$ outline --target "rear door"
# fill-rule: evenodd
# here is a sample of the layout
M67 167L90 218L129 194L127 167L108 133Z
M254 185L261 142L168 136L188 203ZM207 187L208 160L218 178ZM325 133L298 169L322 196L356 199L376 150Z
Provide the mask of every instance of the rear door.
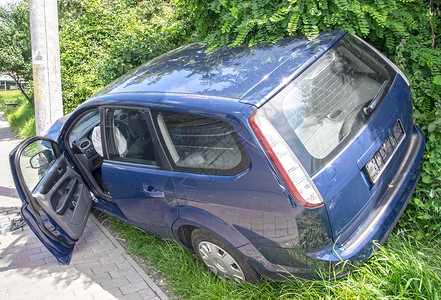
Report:
M23 142L11 152L10 157L11 169L16 186L23 203L21 210L23 218L47 249L63 264L69 264L75 243L83 233L91 207L92 199L89 191L84 184L82 178L72 167L66 158L64 153L56 142L44 137L31 137Z

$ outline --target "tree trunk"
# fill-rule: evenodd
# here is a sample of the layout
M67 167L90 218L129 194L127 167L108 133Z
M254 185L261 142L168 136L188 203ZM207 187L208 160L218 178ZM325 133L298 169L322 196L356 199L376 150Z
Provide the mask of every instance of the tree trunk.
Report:
M8 72L8 73L14 80L16 84L20 90L23 95L27 100L31 106L32 108L34 105L34 104L32 100L27 94L25 90L23 88L22 84L21 84L19 76L14 72Z

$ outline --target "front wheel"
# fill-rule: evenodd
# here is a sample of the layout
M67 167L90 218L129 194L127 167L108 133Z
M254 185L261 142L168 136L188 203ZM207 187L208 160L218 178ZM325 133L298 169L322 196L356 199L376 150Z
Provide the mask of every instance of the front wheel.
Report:
M242 258L226 244L210 234L201 229L195 229L191 235L191 239L193 248L198 257L211 272L223 279L240 283L247 281L253 283L258 283L259 279L258 273Z

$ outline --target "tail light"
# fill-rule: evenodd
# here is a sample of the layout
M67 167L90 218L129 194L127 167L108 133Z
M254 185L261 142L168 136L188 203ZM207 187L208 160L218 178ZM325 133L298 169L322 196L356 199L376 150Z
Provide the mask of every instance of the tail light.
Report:
M295 201L303 206L310 208L318 207L324 204L323 199L309 176L291 149L273 126L264 115L261 111L257 110L250 116L249 123L255 135L259 141L269 159L279 175L288 191Z

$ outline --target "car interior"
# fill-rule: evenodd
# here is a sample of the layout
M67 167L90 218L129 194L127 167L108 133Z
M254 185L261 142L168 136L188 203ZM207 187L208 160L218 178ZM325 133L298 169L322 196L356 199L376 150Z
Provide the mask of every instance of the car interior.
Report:
M105 130L108 155L110 159L123 162L140 163L150 165L156 165L153 148L153 143L148 130L146 120L146 115L143 110L125 109L107 109L105 111L107 128ZM107 191L102 178L101 167L103 160L103 148L101 143L102 137L102 130L100 130L100 115L98 110L93 110L80 117L79 121L74 125L69 134L69 145L74 157L82 167L83 171L94 187L101 193L106 194Z
M209 118L195 116L191 116L187 114L181 114L162 112L157 114L158 127L164 139L165 144L175 165L179 167L183 167L207 169L216 169L220 170L233 168L239 164L242 158L240 149L237 142L234 138L234 129L227 124L221 121Z

